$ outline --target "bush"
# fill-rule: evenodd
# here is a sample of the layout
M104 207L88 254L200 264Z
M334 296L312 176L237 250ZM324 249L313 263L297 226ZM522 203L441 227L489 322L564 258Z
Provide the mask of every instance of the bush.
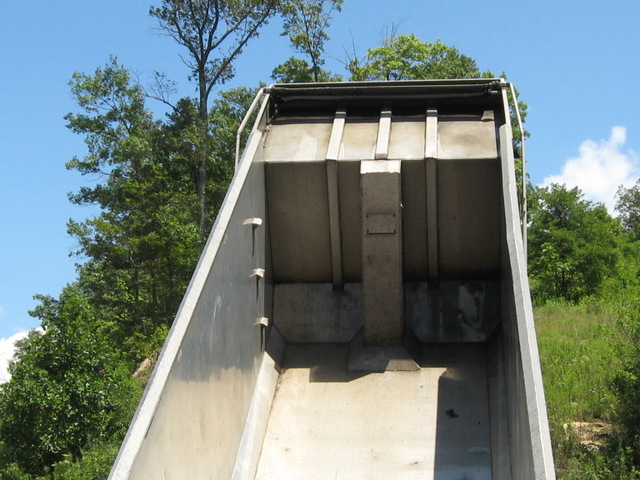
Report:
M69 459L59 462L54 465L55 478L63 480L103 480L107 478L119 449L119 444L99 443L87 450L81 460L74 462Z

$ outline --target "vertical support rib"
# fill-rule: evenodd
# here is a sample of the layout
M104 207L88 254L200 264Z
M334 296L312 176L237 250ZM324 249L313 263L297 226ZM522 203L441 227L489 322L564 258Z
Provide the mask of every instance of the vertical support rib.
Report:
M379 122L375 153L375 159L388 159L389 144L391 128L391 118L392 116L391 109L387 107L382 109Z
M338 160L340 147L344 130L346 115L346 109L338 109L335 116L326 156L327 191L328 195L329 215L330 239L332 266L332 280L334 290L342 290L344 285L343 271L342 266L342 251L340 221L339 195L338 176Z
M390 161L362 160L361 165L362 239L362 274L364 326L363 330L365 346L402 346L404 330L403 305L402 245L401 196L401 161Z
M437 158L438 154L438 113L436 109L430 109L426 111L425 148L425 158Z
M336 111L327 150L326 160L330 160L337 161L339 157L340 147L342 140L346 118L346 108L338 108Z
M427 246L428 268L428 282L430 288L436 288L439 281L438 262L439 264L438 225L437 188L437 147L438 131L437 110L427 110L425 126L425 147L426 169L426 194L427 216Z
M326 164L329 211L330 239L332 267L332 278L334 290L342 290L344 285L342 265L342 251L340 225L339 193L338 188L338 168L336 160L327 160Z

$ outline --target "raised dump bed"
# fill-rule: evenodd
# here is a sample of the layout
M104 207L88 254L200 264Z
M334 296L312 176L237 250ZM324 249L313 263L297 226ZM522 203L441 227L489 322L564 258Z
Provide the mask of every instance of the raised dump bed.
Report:
M498 79L381 83L275 85L258 95L258 115L229 191L141 403L110 475L114 479L435 479L439 480L554 479L554 473L517 202L512 141L505 82Z

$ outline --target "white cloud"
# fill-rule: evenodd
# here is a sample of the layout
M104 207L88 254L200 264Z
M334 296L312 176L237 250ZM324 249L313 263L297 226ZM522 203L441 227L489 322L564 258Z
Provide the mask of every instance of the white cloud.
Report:
M579 148L579 156L568 159L565 163L560 174L548 176L544 180L542 185L547 186L553 183L564 184L569 188L578 187L583 191L587 199L598 202L603 202L609 211L613 212L615 201L615 194L620 184L628 188L634 184L637 177L639 164L638 155L631 150L623 150L626 139L626 128L621 126L613 126L609 139L596 141L589 139L583 142Z
M11 377L7 370L8 366L8 362L12 359L15 351L15 342L24 338L28 335L29 331L21 331L7 338L0 338L0 383L8 382Z

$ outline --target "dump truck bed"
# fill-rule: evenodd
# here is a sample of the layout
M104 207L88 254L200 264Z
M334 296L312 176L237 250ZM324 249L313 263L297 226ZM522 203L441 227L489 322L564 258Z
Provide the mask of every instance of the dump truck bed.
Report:
M506 84L501 78L404 82L274 85L258 94L254 124L214 227L113 468L109 479L299 480L322 479L552 480L555 476L526 269L526 257L516 187L515 163Z

